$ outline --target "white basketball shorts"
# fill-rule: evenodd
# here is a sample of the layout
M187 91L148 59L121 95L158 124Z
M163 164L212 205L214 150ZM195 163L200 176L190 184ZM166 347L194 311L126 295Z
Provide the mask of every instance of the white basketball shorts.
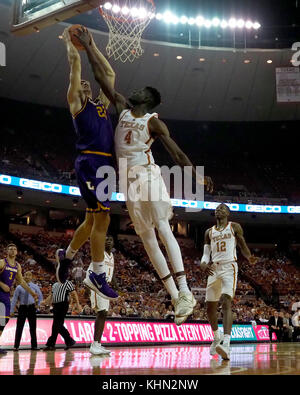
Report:
M145 167L141 166L136 166L130 169L130 172L137 170L136 171L137 178L128 181L128 192L126 205L131 219L135 228L136 233L140 234L155 227L159 220L165 220L169 221L173 215L173 210L171 201L166 186L162 177L160 168L156 165L150 165Z
M90 300L92 309L97 312L105 310L107 311L109 310L110 302L109 300L105 299L97 294L93 291L91 289Z
M233 262L225 263L213 264L214 275L208 277L206 291L206 301L210 302L214 302L219 301L222 294L230 295L232 299L235 294L237 283L238 265L234 260Z

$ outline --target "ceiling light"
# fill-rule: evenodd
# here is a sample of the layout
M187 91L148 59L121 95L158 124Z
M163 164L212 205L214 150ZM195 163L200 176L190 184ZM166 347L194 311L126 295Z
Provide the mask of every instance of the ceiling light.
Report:
M221 25L220 23L221 28L227 28L228 26L228 22L226 20L222 20Z
M204 25L206 28L210 28L212 26L212 22L209 20L205 20Z
M153 55L154 57L158 57L159 55L159 53L154 53Z
M175 58L177 58L179 60L183 59L183 57L179 55Z
M270 59L268 60L267 61L268 64L270 64L274 62Z
M172 22L173 16L173 14L171 12L167 11L163 14L163 18L166 23L168 23Z
M128 7L124 6L121 10L122 14L126 15L129 14L130 11Z
M141 18L145 18L147 16L147 12L144 8L140 8L138 11L138 16Z
M237 26L237 22L235 18L231 18L228 23L229 27L231 28L235 28Z
M139 14L139 10L135 7L131 9L131 13L132 17L137 17Z
M112 8L112 4L110 2L106 2L104 5L104 7L106 10L110 10Z
M213 18L212 22L213 26L215 26L216 27L220 25L220 19L218 18Z
M243 28L245 25L245 21L243 19L239 19L237 22L237 27L239 28Z
M115 13L118 13L119 12L121 8L117 5L115 5L112 7L112 11Z
M188 22L188 18L186 16L182 16L180 19L180 21L182 24L186 24Z
M204 19L202 16L198 16L196 19L196 23L198 26L202 26L205 20Z

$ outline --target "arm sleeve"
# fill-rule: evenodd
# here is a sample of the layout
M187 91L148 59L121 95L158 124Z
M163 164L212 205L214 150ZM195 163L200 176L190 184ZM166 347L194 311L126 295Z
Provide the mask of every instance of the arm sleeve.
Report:
M211 250L211 246L209 244L205 244L204 246L204 250L203 255L201 259L201 263L206 263L207 265L210 261Z

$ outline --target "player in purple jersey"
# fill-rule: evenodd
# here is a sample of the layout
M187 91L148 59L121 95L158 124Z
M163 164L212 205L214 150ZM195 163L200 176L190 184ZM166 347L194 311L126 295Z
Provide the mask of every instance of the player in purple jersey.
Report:
M107 109L110 103L101 90L97 98L93 101L90 83L81 79L81 59L78 51L72 43L68 27L63 32L63 39L66 45L70 70L70 79L67 98L77 137L76 148L78 153L75 163L75 170L81 194L87 205L85 220L76 231L70 244L66 250L61 249L57 250L56 255L57 266L56 271L57 280L62 283L66 282L73 258L82 245L90 238L92 269L88 271L84 283L88 287L106 299L116 299L119 295L107 284L104 261L104 255L106 235L110 220L110 204L107 198L102 199L97 193L97 187L105 179L96 177L97 170L104 165L113 167L114 135L112 126ZM106 71L107 77L113 86L115 79L115 73L103 55L98 49L91 36L93 52Z
M0 339L5 326L9 322L10 314L10 291L15 279L16 279L17 283L22 286L25 290L31 294L36 301L39 299L36 293L34 293L23 278L20 264L15 261L18 252L15 244L9 244L7 247L7 258L0 260ZM4 350L0 349L0 355L8 353Z

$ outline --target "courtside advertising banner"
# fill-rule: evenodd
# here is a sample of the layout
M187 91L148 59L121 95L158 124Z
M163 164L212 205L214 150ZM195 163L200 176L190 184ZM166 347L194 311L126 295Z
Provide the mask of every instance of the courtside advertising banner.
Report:
M130 343L130 344L181 343L210 343L213 339L213 333L209 324L187 323L177 327L175 323L165 322L129 321L113 321L107 320L105 326L101 342L102 344L119 345ZM269 341L269 334L267 326L258 325L254 327L251 325L233 325L231 336L231 341L248 342L265 341ZM72 338L76 341L78 345L93 342L94 324L95 320L65 319L65 326L68 330ZM37 340L39 345L44 345L51 333L52 319L41 319L37 319ZM1 340L2 347L13 346L16 328L16 319L11 319L5 328ZM30 335L28 323L25 323L21 341L21 346L30 346ZM57 345L64 345L63 338L59 335L57 339ZM220 326L221 331L223 326Z

